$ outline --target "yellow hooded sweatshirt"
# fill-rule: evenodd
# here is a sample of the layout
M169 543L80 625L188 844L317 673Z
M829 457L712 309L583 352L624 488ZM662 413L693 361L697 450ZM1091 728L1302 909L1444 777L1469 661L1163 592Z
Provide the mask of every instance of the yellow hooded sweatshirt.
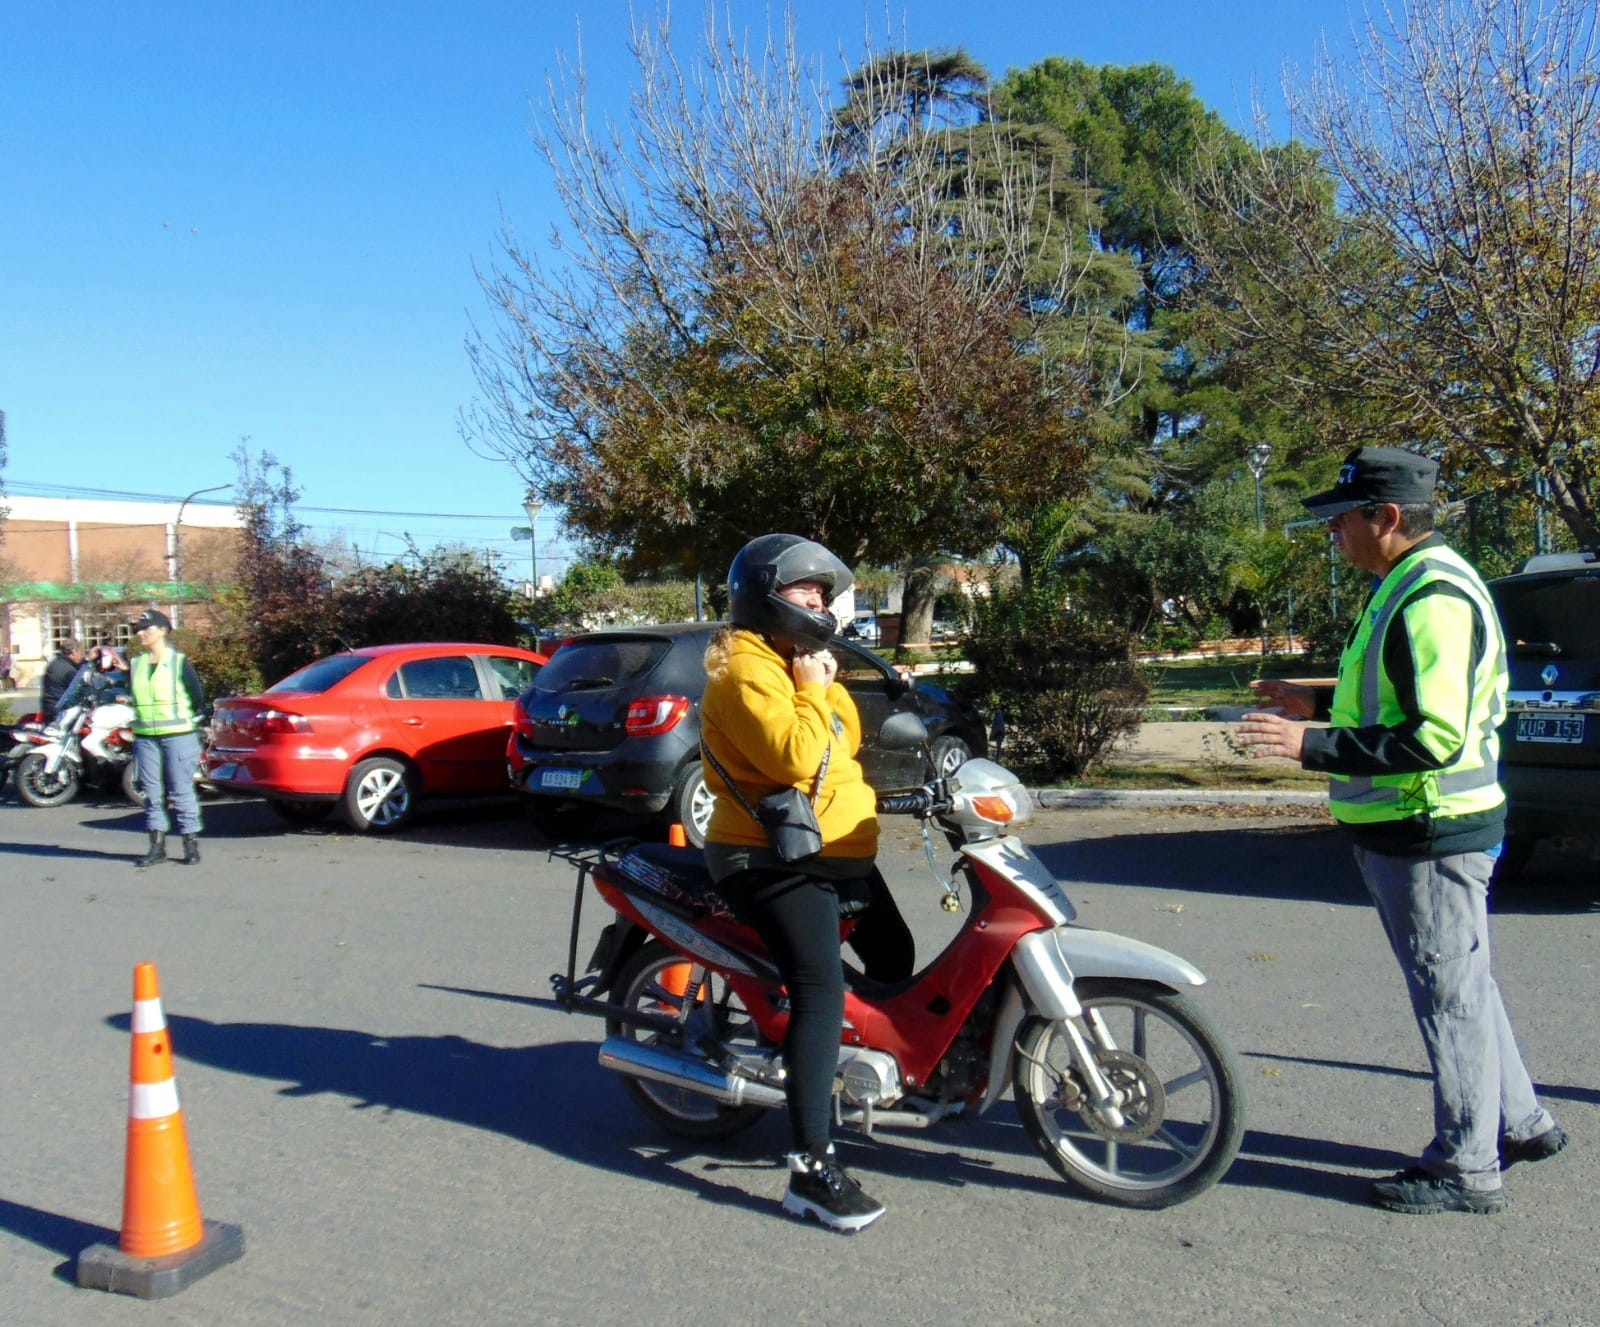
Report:
M708 683L702 700L701 739L751 805L787 784L810 796L825 750L833 748L822 793L815 805L824 843L822 858L873 858L878 838L874 791L866 783L856 755L861 745L861 723L854 701L842 684L796 686L788 665L763 637L746 629L720 632L707 651ZM750 817L708 762L705 774L708 786L717 797L707 836L711 843L765 847L769 842L764 828Z

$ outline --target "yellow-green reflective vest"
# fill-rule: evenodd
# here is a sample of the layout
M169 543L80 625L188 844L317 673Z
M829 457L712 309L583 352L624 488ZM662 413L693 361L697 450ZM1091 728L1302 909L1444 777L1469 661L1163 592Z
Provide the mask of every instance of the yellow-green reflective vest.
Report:
M157 666L149 653L137 656L131 662L131 687L135 711L132 727L136 736L153 737L171 736L194 731L196 724L191 699L183 681L186 655L170 648L163 661Z
M1498 781L1498 728L1507 707L1506 648L1492 601L1478 574L1458 554L1439 544L1403 557L1375 591L1342 655L1330 718L1335 727L1399 726L1416 717L1402 709L1384 665L1384 638L1397 613L1404 612L1416 669L1416 705L1428 719L1419 733L1420 741L1443 758L1455 750L1455 758L1441 768L1390 775L1356 776L1330 774L1330 811L1343 824L1367 824L1403 820L1422 815L1437 819L1490 811L1504 800ZM1463 628L1460 599L1446 594L1414 598L1431 583L1445 582L1462 592L1483 625L1485 650L1469 674L1473 635L1470 622Z

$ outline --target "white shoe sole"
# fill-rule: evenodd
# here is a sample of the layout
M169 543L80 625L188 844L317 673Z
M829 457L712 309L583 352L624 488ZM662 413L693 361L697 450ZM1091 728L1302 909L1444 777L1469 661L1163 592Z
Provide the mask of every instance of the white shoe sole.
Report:
M789 1192L783 1200L783 1208L786 1212L807 1220L813 1220L830 1229L845 1233L854 1233L869 1226L885 1214L887 1208L880 1206L871 1212L857 1215L841 1216L830 1212L816 1203Z

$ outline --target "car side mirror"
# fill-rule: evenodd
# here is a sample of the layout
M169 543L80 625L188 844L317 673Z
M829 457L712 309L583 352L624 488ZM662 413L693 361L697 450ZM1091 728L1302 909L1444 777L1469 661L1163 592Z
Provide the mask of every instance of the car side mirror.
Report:
M916 750L927 742L929 737L927 726L919 714L909 711L901 711L890 715L884 722L879 731L879 745L886 750Z

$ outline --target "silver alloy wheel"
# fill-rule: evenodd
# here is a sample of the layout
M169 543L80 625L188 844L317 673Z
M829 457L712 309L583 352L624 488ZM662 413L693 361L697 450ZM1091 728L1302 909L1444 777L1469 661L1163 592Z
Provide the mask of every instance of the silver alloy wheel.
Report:
M703 846L707 835L709 824L715 805L716 798L707 785L702 774L693 787L690 797L690 836L698 846Z
M412 804L411 787L404 768L391 761L372 761L359 771L350 802L369 828L382 831L396 827L409 816Z

